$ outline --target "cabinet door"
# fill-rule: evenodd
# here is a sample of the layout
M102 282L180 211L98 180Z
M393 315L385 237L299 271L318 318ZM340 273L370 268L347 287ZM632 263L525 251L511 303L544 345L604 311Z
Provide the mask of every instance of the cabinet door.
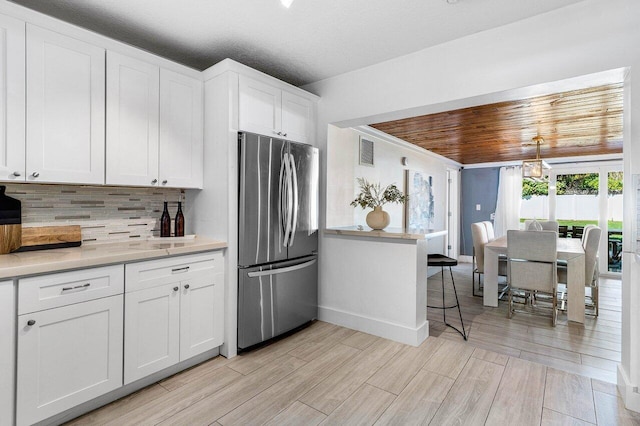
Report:
M279 89L264 83L243 76L239 76L239 129L268 136L282 136L281 130L282 114L281 106L282 102L282 91Z
M4 15L0 15L0 80L2 84L0 88L0 134L0 180L19 181L25 181L25 23Z
M123 296L119 295L18 316L17 399L17 425L25 425L35 423L122 386Z
M14 425L15 394L15 360L16 348L15 344L16 324L15 293L17 289L12 280L0 282L0 342L3 342L0 346L0 414L0 424L5 425Z
M180 360L185 360L208 350L218 347L223 343L224 325L224 272L213 273L213 269L210 274L206 274L193 279L182 281L180 332Z
M161 186L184 188L202 188L203 180L203 88L202 81L167 70L161 68L160 73L160 145L159 178Z
M158 133L159 87L159 67L109 51L107 55L107 115L106 184L153 186L158 184Z
M26 43L27 118L26 139L26 165L27 181L71 183L104 184L105 114L105 53L103 49L63 35L27 24Z
M282 91L282 131L284 139L306 143L310 143L310 134L313 127L312 117L313 111L312 102L307 99L285 91Z
M179 362L179 335L180 283L175 283L151 288L125 294L125 317L124 384L128 384Z

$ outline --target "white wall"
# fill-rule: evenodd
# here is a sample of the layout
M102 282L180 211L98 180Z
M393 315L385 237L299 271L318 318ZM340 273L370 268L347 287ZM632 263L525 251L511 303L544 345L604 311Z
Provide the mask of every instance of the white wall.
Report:
M350 202L355 198L359 190L356 178L362 177L372 182L379 182L383 187L394 182L401 191L405 191L405 170L411 169L425 172L433 177L435 206L434 229L441 230L445 228L446 172L447 164L428 154L419 152L364 133L352 128L342 129L335 126L329 126L327 141L327 179L326 204L327 208L326 227L361 225L366 226L366 215L372 210L349 206ZM374 142L374 166L359 165L359 145L360 135ZM383 209L390 214L391 220L390 227L402 227L404 211L402 204L386 204ZM401 164L402 157L408 157L408 167Z
M640 79L640 32L640 2L636 0L586 0L579 3L504 26L479 33L372 66L308 85L306 89L321 96L318 118L318 141L326 156L327 124L338 123L344 127L364 124L421 113L442 111L469 105L468 98L483 97L474 101L485 103L513 98L527 93L527 87L625 67L630 67L626 88L624 132L625 185L630 188L632 173L640 171L640 159L637 146L640 133L640 90L632 91L629 82ZM640 351L634 351L640 340L640 303L640 292L626 278L623 282L623 338L622 371L626 377L620 377L621 391L628 405L640 412L640 396L630 390L640 383ZM324 284L324 270L332 265L320 263L320 292ZM630 240L631 229L625 224L625 240ZM631 223L631 209L624 218L626 224Z

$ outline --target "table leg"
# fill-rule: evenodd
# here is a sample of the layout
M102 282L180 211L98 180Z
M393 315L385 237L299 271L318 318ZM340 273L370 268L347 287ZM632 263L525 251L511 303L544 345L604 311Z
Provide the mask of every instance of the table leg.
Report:
M567 260L567 296L568 300L567 313L569 321L584 323L585 313L585 267L584 263L585 259L584 254Z
M485 247L484 254L484 291L483 302L484 306L498 307L498 252L491 249L492 248Z

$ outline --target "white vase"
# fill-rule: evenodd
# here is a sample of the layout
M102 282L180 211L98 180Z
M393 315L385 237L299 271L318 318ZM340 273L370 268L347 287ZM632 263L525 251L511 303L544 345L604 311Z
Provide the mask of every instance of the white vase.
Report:
M367 214L366 219L367 225L371 228L375 230L381 230L387 227L390 223L390 218L389 214L381 209L383 208L379 206L373 208L375 209Z

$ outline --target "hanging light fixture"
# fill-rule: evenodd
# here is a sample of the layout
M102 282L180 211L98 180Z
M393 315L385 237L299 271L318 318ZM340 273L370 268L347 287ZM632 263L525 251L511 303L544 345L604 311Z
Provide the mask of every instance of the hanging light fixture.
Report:
M537 136L532 138L532 142L536 143L536 159L532 160L524 160L522 164L522 170L523 178L538 179L542 179L544 176L544 171L552 168L545 161L540 158L540 144L545 142L541 136Z

